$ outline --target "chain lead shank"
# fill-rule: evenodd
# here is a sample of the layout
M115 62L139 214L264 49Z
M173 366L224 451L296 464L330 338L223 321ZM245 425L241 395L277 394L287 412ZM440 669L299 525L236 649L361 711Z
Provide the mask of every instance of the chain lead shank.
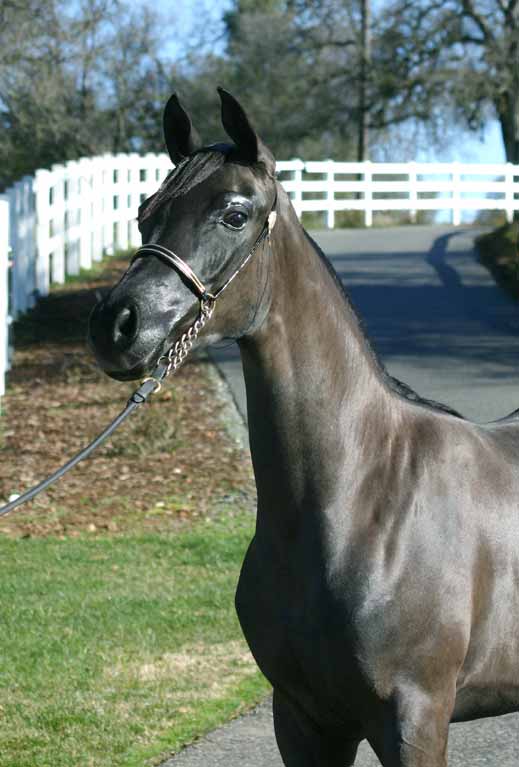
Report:
M212 315L214 310L214 299L210 299L201 301L199 315L195 322L182 335L169 350L167 354L158 359L160 364L163 360L167 366L162 378L166 378L171 372L175 373L187 356L191 350L193 345L199 334Z

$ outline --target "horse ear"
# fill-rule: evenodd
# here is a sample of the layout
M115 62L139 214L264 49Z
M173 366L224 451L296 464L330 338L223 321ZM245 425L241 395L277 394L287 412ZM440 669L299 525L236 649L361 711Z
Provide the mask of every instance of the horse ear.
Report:
M165 106L163 118L163 124L164 136L169 155L173 163L176 164L180 162L202 145L197 132L193 127L189 116L180 103L176 93L173 93Z
M264 164L269 174L273 176L275 172L275 160L272 154L253 129L244 110L237 100L227 91L219 86L218 91L221 100L222 114L222 123L227 133L236 145L239 155L248 163L254 163L259 162Z

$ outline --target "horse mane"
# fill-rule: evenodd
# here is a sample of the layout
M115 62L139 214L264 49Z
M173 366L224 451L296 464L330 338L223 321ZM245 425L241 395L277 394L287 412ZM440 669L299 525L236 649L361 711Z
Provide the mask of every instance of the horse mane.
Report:
M443 412L461 419L465 420L464 416L453 408L440 402L423 397L417 393L405 383L390 375L384 367L383 369L384 377L389 386L398 394L408 400L431 409Z
M223 166L231 149L230 145L220 144L204 148L187 157L173 168L155 194L145 200L140 206L138 212L138 219L141 223L152 216L163 204L186 194L205 180Z

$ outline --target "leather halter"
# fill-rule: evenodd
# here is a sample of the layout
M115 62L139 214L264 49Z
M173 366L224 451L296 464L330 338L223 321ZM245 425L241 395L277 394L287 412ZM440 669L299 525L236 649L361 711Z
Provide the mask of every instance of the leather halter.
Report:
M242 270L250 260L258 247L265 238L270 236L277 217L275 210L277 199L277 194L263 228L247 256L221 287L210 292L205 285L186 262L171 250L163 245L155 243L146 244L137 250L130 263L133 264L136 260L150 255L158 258L172 268L183 277L191 291L196 295L200 302L214 302Z

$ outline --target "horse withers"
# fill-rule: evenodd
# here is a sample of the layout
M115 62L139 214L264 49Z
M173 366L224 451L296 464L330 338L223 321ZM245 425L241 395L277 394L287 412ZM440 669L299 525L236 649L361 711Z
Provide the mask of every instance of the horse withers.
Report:
M164 114L165 141L176 168L138 213L143 241L180 257L212 296L235 275L196 342L206 345L231 336L239 343L245 377L251 450L258 493L257 527L242 568L236 599L240 623L255 659L273 685L274 731L286 767L343 767L353 765L359 741L367 738L384 767L445 767L449 723L519 710L519 422L515 415L485 426L471 424L449 408L426 401L387 375L375 357L334 271L300 224L286 193L276 180L274 158L253 129L243 109L231 95L220 90L223 126L233 143L201 147L187 115L174 95ZM155 253L138 258L91 315L90 340L102 369L121 380L144 376L199 315L200 301L188 276ZM269 237L261 237L274 210L278 217Z

